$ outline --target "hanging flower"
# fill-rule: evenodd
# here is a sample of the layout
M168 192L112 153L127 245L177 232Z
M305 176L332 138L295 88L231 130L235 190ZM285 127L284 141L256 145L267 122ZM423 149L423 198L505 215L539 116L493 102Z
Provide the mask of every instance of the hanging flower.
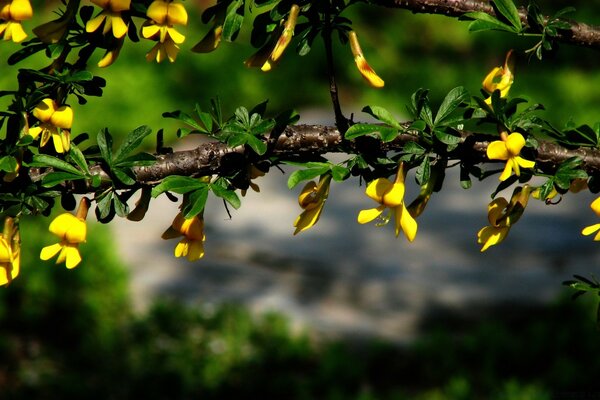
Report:
M294 223L295 230L294 235L304 231L310 228L318 222L321 213L328 196L332 175L328 173L321 176L318 184L313 181L307 183L304 187L298 198L298 202L300 206L304 211L297 217Z
M369 65L364 56L361 48L355 31L350 31L348 35L349 35L349 42L356 66L363 77L368 83L371 86L375 88L380 88L384 87L384 82Z
M157 44L147 53L146 58L149 61L155 60L159 63L167 58L170 62L174 62L180 49L179 45L185 41L185 36L177 31L173 26L176 25L186 25L188 18L187 13L182 3L178 1L155 0L149 6L147 12L148 21L146 21L142 27L142 36L147 39L157 41Z
M204 226L204 222L202 216L198 215L188 219L184 218L183 214L179 213L175 218L172 224L162 235L162 239L166 240L176 238L183 236L183 238L176 246L174 252L175 257L186 257L190 261L198 260L204 256L204 249L203 242L205 241Z
M404 203L405 185L405 179L404 164L400 163L395 181L392 182L385 178L378 178L369 183L366 190L366 195L381 205L377 207L360 211L358 218L358 223L363 224L368 223L380 217L385 209L389 209L395 220L395 233L397 238L401 230L411 243L415 238L417 233L417 225L416 221L407 209ZM385 224L389 221L390 217L383 218L381 223Z
M248 186L255 192L259 193L260 189L258 185L251 180L261 177L265 175L265 172L257 167L253 164L251 164L251 165L247 167L247 172ZM247 192L247 187L246 189L242 189L241 192L242 196L245 196Z
M113 36L118 39L122 38L126 35L128 28L128 24L123 19L121 13L130 10L131 0L91 0L91 2L104 9L98 16L88 21L86 25L86 32L90 33L94 32L103 27L102 33L105 35L111 31Z
M0 0L0 36L6 41L11 40L16 43L23 41L27 36L21 24L23 20L31 19L33 15L33 11L29 0Z
M107 67L113 64L117 59L123 46L124 42L124 38L122 39L117 39L112 47L108 48L105 54L102 59L98 62L97 66L101 68Z
M586 227L583 229L581 233L586 236L592 235L592 234L596 233L596 234L593 240L596 241L600 241L600 223L598 223ZM600 197L598 198L592 202L590 206L594 212L599 218L600 216Z
M514 81L514 76L512 72L514 68L514 60L512 56L513 53L511 49L506 56L504 66L496 67L492 69L485 78L482 84L483 88L490 96L485 100L486 104L491 105L491 96L494 91L499 90L501 98L506 98Z
M14 226L14 219L8 216L5 220L3 233L0 237L0 286L8 284L17 277L20 271L20 236L18 228Z
M488 218L490 225L483 228L477 233L478 243L483 245L481 252L485 251L490 247L503 241L509 231L511 226L515 224L520 218L523 213L528 201L532 189L527 185L516 188L513 193L510 204L505 198L498 198L493 200L488 206Z
M57 153L63 153L68 152L70 145L70 129L72 125L73 117L73 112L71 107L64 105L60 106L53 100L48 98L43 100L33 109L33 114L40 122L39 126L30 128L28 133L35 139L41 134L40 147L45 146L51 137Z
M288 46L293 36L300 9L297 4L293 4L290 9L288 17L280 30L275 32L282 32L277 36L277 41L268 44L260 49L247 60L245 61L245 65L249 67L260 67L263 72L268 72L278 63L285 50Z
M44 247L41 251L40 256L40 260L48 260L59 254L56 263L66 262L66 267L69 269L76 267L82 260L79 250L79 244L86 241L87 227L85 222L90 202L86 197L82 197L76 215L69 213L63 213L56 217L51 223L49 227L50 232L59 237L60 242L55 244Z
M520 168L532 168L536 165L534 161L526 160L519 156L521 150L525 145L525 139L520 133L514 132L508 135L503 131L500 136L501 140L491 142L487 148L487 157L491 160L506 160L507 162L503 171L499 178L500 181L504 181L510 177L513 170L517 176L520 176Z

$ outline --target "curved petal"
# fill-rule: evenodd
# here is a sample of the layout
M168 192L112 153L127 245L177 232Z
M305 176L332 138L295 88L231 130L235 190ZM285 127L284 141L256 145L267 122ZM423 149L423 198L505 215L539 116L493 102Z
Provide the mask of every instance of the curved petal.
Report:
M20 22L9 21L7 25L4 37L5 40L11 40L15 43L21 42L27 38L27 35L22 26Z
M510 154L507 149L505 141L497 140L499 141L494 141L489 144L487 148L486 152L488 159L493 160L507 160L510 158Z
M204 247L202 241L199 241L195 240L190 243L187 256L188 261L194 261L199 259L203 257L204 255Z
M399 182L393 184L391 188L388 192L384 194L382 203L386 206L391 208L399 206L403 203L403 199L405 192L405 186L403 182Z
M520 154L521 149L525 146L526 142L524 138L519 132L514 132L508 135L507 139L505 143L507 149L511 156L516 156Z
M92 3L104 9L105 9L109 8L111 1L112 0L91 0Z
M43 129L42 127L34 127L29 129L28 134L34 138L35 139L42 133Z
M188 19L188 15L186 10L182 2L178 1L173 1L168 4L167 17L166 21L168 25L187 25Z
M381 215L381 214L386 207L382 205L378 207L370 209L362 210L359 213L357 218L357 222L361 224L365 224L370 222L374 220Z
M85 222L75 217L75 221L71 225L67 231L65 235L65 239L71 244L76 244L80 243L85 242L86 238L87 231L87 227Z
M156 61L158 62L162 61L160 54L159 55L160 49L160 43L157 43L146 55L145 57L148 62Z
M169 5L166 1L162 0L155 0L149 6L146 13L147 17L155 21L157 24L164 25L167 19Z
M71 107L64 105L56 110L52 115L50 119L50 123L55 126L64 129L69 129L72 127L73 117L73 111Z
M184 42L185 40L185 36L179 32L174 28L169 27L168 29L167 27L167 32L172 41L176 44L180 44Z
M295 235L310 228L315 225L318 221L323 208L324 203L320 203L318 207L307 209L299 215L294 223L296 229L293 234Z
M418 227L416 221L408 211L403 203L400 207L395 207L395 233L397 238L401 229L409 241L411 242L415 239L417 232Z
M155 39L155 35L156 37L160 32L161 27L159 25L153 24L145 24L142 28L141 32L142 36L143 37L147 39Z
M502 73L502 67L495 67L487 74L482 83L482 88L489 93L493 93L496 88L497 84L494 83L495 78L501 75Z
M383 79L379 77L363 56L357 56L353 58L359 71L363 77L371 87L376 88L380 88L384 87L385 83Z
M599 197L593 201L590 205L590 206L595 213L599 216L600 216L600 197Z
M65 256L66 262L66 268L71 269L77 266L81 261L82 260L78 247L74 245L67 245L63 250Z
M370 198L383 205L383 198L386 193L392 190L393 186L392 182L385 178L379 178L370 182L366 189L365 194Z
M35 117L42 122L47 122L51 120L52 116L56 110L56 106L54 100L47 98L41 101L34 109L32 113L34 117Z
M94 18L89 20L86 24L85 28L88 33L94 32L99 29L102 24L105 21L106 17L106 13L102 11L99 15Z
M178 258L183 256L187 256L187 255L189 251L189 241L186 237L177 244L174 250L174 256Z
M505 211L508 205L508 201L505 198L501 197L493 200L488 206L488 220L492 226L498 227L497 221L504 216Z
M75 216L69 213L63 213L58 216L50 223L49 227L49 231L62 239L66 236L68 230L72 229L72 226L79 221Z
M62 135L57 131L54 131L52 134L53 143L55 148L55 151L60 154L65 153L65 149L63 145Z
M512 172L513 163L512 160L510 160L506 162L505 167L502 173L499 177L500 182L501 181L504 181L510 177Z
M175 61L179 51L179 47L173 42L169 40L164 43L164 44L163 48L166 55L170 63Z
M40 259L45 261L50 259L57 255L61 250L64 246L60 243L55 243L57 244L50 245L43 248L40 253Z
M119 39L123 38L126 34L128 30L128 26L127 25L119 14L118 14L111 17L112 25L112 33L115 38Z
M0 263L9 263L11 262L13 257L12 254L12 250L8 243L4 237L0 237Z
M523 168L533 168L535 165L535 161L533 161L527 160L519 156L516 156L515 159L518 165Z
M10 9L11 19L18 21L20 21L32 18L33 14L32 7L29 0L13 0L11 4Z
M120 12L129 10L131 5L131 0L110 0L110 9L115 12Z
M501 242L505 238L508 233L509 229L508 227L495 227L487 226L478 231L478 243L483 245L480 251L483 252L487 250L488 248Z
M600 230L600 223L599 223L597 224L596 224L589 226L586 227L581 231L582 235L588 236Z

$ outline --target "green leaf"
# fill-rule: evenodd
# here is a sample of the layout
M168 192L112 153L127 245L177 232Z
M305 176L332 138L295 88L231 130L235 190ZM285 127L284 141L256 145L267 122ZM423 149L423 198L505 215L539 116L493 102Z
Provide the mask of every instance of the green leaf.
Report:
M177 110L177 111L163 113L162 116L165 118L172 118L181 121L189 126L190 126L196 130L203 131L202 126L200 126L197 122L197 121L187 114L181 111Z
M514 0L492 0L497 9L511 24L515 28L517 32L521 31L522 27L520 18L518 10L513 1Z
M102 129L99 133L97 137L97 141L100 152L102 157L112 169L112 163L113 159L112 154L112 138L110 134L107 129Z
M42 186L47 187L51 187L61 183L68 180L73 180L84 179L84 177L80 175L74 174L67 172L51 172L47 174L42 178Z
M392 141L397 137L399 132L397 128L391 127L379 127L378 132L380 137L383 142L388 142Z
M422 186L428 182L430 178L431 172L431 166L430 161L428 156L424 157L420 165L417 167L416 172L416 180L418 184Z
M469 94L464 87L460 86L453 89L448 93L441 104L434 121L434 124L437 125L441 123L449 117L457 108L461 103L466 102L469 98Z
M240 15L237 11L239 7L240 2L235 2L238 3L237 7L233 7L228 13L224 22L223 27L222 35L224 40L231 42L235 40L241 28L244 19L243 15Z
M115 164L115 166L124 167L147 166L154 164L156 161L156 157L150 154L146 153L139 153L134 155L130 156Z
M0 170L11 173L9 172L15 172L17 168L18 164L16 158L12 156L5 156L0 158Z
M155 186L152 190L152 197L154 198L162 193L167 191L176 193L183 194L206 187L207 187L207 183L203 182L198 179L184 176L172 175L164 179L159 185Z
M217 184L211 184L210 187L214 194L219 197L224 199L226 201L233 207L237 209L241 206L241 202L238 195L232 190L227 189Z
M74 174L76 175L83 176L82 172L72 165L62 160L52 156L43 154L39 154L33 156L33 162L29 164L30 166L45 167L50 167Z
M403 152L406 153L410 154L421 155L425 153L425 149L422 146L415 142L407 142L403 147Z
M256 137L249 135L247 135L246 144L255 152L259 155L262 155L266 153L267 149L267 144L262 140Z
M90 175L90 172L89 167L85 158L85 157L79 148L72 143L71 144L71 148L70 146L69 154L72 160L76 163L78 167L88 175Z
M121 217L126 217L129 213L129 208L125 201L122 201L119 195L114 195L113 198L113 202L116 214Z
M398 129L402 129L400 123L394 118L390 112L383 108L378 106L367 106L362 109L362 111L372 116L378 120Z
M462 139L461 137L450 134L442 130L438 129L437 128L434 132L434 133L437 139L441 142L447 145L455 145L461 143Z
M204 210L208 195L209 189L207 184L202 188L189 193L187 201L182 210L183 216L187 219L192 218L200 213Z
M288 188L291 189L295 187L299 183L303 181L313 179L322 175L330 169L328 165L327 167L322 168L318 168L304 169L295 171L289 176L287 184Z
M342 166L340 165L336 165L331 168L332 177L334 181L339 182L346 180L350 173L350 169Z
M96 198L97 209L96 213L100 219L104 219L110 216L112 203L113 193L112 191L109 191L104 194L99 197L101 198Z
M463 15L463 17L474 19L469 26L469 31L473 32L489 30L498 30L512 32L517 32L515 28L502 22L496 18L486 13L482 12L470 12Z
M379 131L380 127L372 124L358 123L359 124L352 125L346 132L344 137L349 140L351 140L361 136L363 136L374 133Z
M421 131L424 131L426 129L427 125L425 122L425 121L419 119L412 122L410 126L407 129L407 131L412 131L414 130L423 132Z
M135 175L130 168L118 168L114 167L112 171L115 177L124 184L127 185L133 185L136 183L136 179Z
M127 135L124 141L117 151L115 152L113 161L116 166L122 161L134 150L139 146L145 137L149 135L152 131L148 126L144 125L136 128Z

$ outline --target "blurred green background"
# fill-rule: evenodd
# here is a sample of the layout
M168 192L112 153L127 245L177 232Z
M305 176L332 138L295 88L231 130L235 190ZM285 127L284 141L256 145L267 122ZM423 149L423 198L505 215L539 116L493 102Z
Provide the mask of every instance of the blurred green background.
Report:
M129 299L127 269L118 259L107 227L94 225L82 253L86 263L73 271L36 260L40 247L53 241L46 231L49 220L25 220L21 236L37 239L24 242L22 276L0 292L0 399L125 399L135 397L154 399L229 398L342 399L550 399L573 392L600 395L596 377L600 376L598 331L595 326L595 298L572 303L566 296L548 307L525 307L509 314L493 308L484 320L465 320L450 314L423 323L421 339L404 345L374 341L330 341L291 329L283 316L274 314L256 318L239 306L225 306L191 309L176 303L159 301L146 314L133 313ZM188 37L175 65L147 63L143 56L152 46L151 42L126 43L117 64L103 70L91 68L109 82L103 98L91 98L87 106L75 105L74 135L85 131L93 135L107 125L116 137L142 124L166 128L167 139L174 139L177 124L161 117L162 112L178 109L190 111L196 102L206 106L210 98L218 95L227 112L240 105L251 106L269 98L271 112L289 109L329 109L325 64L320 44L303 59L289 50L278 67L269 74L243 67L243 62L254 50L249 46L247 28L235 44L224 43L214 54L198 55L188 51L208 29L200 24L200 11L187 2L191 25L184 29ZM404 10L386 10L359 5L349 12L369 63L387 83L380 92L367 87L356 70L348 46L335 45L342 106L355 110L366 104L382 105L402 116L411 93L422 86L430 89L433 102L439 102L452 87L463 85L476 94L485 75L492 67L501 64L508 49L525 50L534 42L502 33L468 34L467 24L440 16L414 15ZM597 71L598 52L564 46L542 62L519 55L512 95L521 95L547 106L546 118L560 126L570 120L592 124L598 120L600 75ZM589 1L540 1L541 8L550 13L568 5L578 7L571 17L587 23L600 24L600 9ZM2 65L1 90L15 89L17 68L38 68L48 63L41 54L14 67ZM54 4L38 1L36 19L26 25L29 29L48 17ZM0 43L0 58L4 59L18 47L9 43Z

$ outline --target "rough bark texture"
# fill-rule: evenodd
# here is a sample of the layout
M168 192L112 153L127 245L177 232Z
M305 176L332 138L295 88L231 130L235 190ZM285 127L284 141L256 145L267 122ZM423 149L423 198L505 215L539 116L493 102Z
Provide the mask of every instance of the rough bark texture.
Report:
M289 126L277 137L271 139L269 151L261 158L266 159L273 155L284 158L301 157L305 159L313 155L339 152L343 153L355 151L359 149L373 152L400 151L408 141L418 141L419 137L407 133L399 135L395 140L389 143L382 143L376 140L345 141L335 127L315 125ZM239 169L241 160L246 158L257 161L256 155L243 147L230 148L221 143L207 143L193 150L181 151L159 156L157 162L153 166L134 168L139 184L153 184L170 175L200 176L226 173L230 170ZM585 148L571 150L549 142L540 142L539 148L526 156L531 159L535 159L539 168L548 173L552 173L565 160L577 156L583 160L582 167L590 174L600 174L600 150ZM461 132L463 140L459 147L449 155L453 159L469 160L474 163L487 162L486 151L490 138L468 132Z
M488 1L468 0L373 0L373 3L381 6L406 9L416 13L421 13L438 14L455 17L474 11L487 13L496 16L495 11ZM593 26L575 21L568 21L571 26L570 30L560 31L556 39L561 42L600 50L600 27ZM523 25L528 26L525 9L521 8L519 12Z

